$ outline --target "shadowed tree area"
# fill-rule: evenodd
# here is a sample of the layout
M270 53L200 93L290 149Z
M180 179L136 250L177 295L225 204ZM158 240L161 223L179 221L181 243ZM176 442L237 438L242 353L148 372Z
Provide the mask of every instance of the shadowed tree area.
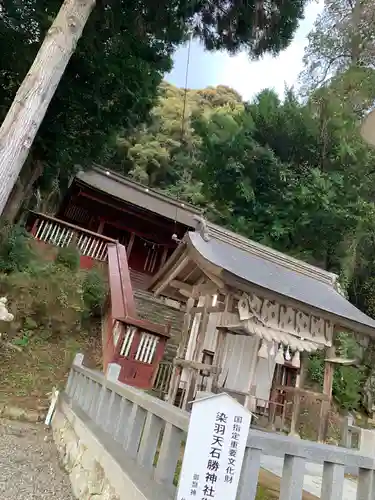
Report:
M110 136L122 129L126 134L146 118L155 101L158 86L163 76L171 68L171 56L175 48L191 34L202 41L208 50L226 50L232 53L242 49L247 51L250 57L258 57L266 52L277 53L289 44L300 20L307 0L272 1L273 9L255 0L240 5L236 2L217 0L206 1L166 0L159 2L148 0L98 0L90 16L76 50L58 87L6 210L7 218L13 219L22 201L31 197L33 188L37 186L49 192L49 201L58 199L59 193L78 164L83 168L95 161L101 161ZM0 119L4 118L22 81L31 65L44 38L62 4L62 0L4 0L1 5L0 26L1 53L0 58Z

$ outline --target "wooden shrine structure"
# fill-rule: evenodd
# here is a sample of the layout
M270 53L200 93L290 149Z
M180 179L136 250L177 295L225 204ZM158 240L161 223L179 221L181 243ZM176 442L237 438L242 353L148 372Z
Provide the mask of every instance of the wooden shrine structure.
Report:
M252 411L267 410L268 415L277 412L280 396L290 398L292 405L290 431L295 433L301 395L309 395L321 401L319 440L325 436L332 393L333 363L344 362L336 357L334 340L337 332L351 331L362 346L366 346L369 338L375 336L375 321L350 304L339 291L337 276L253 242L236 234L202 220L196 231L187 233L179 246L154 278L150 288L155 295L163 295L186 302L185 322L176 357L167 400L175 405L179 393L181 398L180 406L186 409L199 391L218 392L225 390ZM323 393L314 393L304 388L305 359L308 354L318 350L326 351L326 358Z
M375 336L375 321L358 310L340 294L335 275L258 244L216 225L204 221L196 208L129 180L119 174L94 166L90 171L78 173L71 183L68 191L58 211L53 215L30 212L26 225L39 245L65 247L74 243L81 255L81 266L88 269L97 262L108 263L111 293L106 327L103 331L104 368L114 358L122 365L121 380L137 387L150 388L170 334L162 325L141 323L137 316L132 295L134 289L150 290L154 295L185 303L186 309L183 328L168 392L168 400L186 408L198 391L228 392L253 411L267 414L273 423L275 413L285 419L286 401L292 406L291 431L295 431L300 397L307 394L321 401L320 438L324 436L332 393L333 363L349 363L336 357L334 343L336 332L351 331L362 346L366 347L369 337ZM319 350L327 352L323 393L313 393L304 388L304 360L307 354Z
M72 179L69 189L56 213L52 215L34 212L30 212L27 221L27 228L39 242L61 247L66 246L74 241L81 254L81 267L90 268L94 261L107 261L107 245L116 241L125 246L133 285L138 288L147 289L152 277L164 264L176 248L179 241L187 231L194 229L196 223L195 218L201 213L194 207L130 180L114 172L98 167L93 167L90 171L80 172Z
M73 178L68 191L59 209L54 215L30 212L26 224L39 247L46 251L45 256L55 257L57 248L75 247L80 255L81 268L89 269L98 264L108 271L109 293L102 326L103 370L107 371L108 363L115 362L121 366L120 381L142 389L151 389L170 334L168 325L145 320L138 316L133 293L135 289L146 289L155 273L160 269L177 247L179 241L187 231L195 226L194 218L200 213L197 209L130 180L116 173L96 167L86 172L80 172Z

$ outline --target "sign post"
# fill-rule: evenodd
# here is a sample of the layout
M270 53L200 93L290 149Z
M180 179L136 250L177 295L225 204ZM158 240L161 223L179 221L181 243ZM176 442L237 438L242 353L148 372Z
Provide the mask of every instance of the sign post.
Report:
M225 393L205 396L194 401L190 421L177 496L177 500L235 500L237 493L238 486L251 419L251 413L235 400Z

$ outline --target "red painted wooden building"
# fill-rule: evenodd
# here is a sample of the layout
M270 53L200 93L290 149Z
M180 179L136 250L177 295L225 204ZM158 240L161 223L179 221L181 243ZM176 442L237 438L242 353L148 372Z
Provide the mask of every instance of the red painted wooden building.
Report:
M186 232L194 228L199 211L193 207L129 180L117 174L95 166L91 171L79 173L72 181L65 198L54 216L34 212L30 212L27 222L27 227L39 244L63 247L74 244L81 255L81 268L91 268L97 261L108 262L109 284L110 292L103 325L103 369L107 369L108 363L115 361L121 365L120 381L146 389L151 388L160 361L163 355L169 332L166 326L139 319L134 304L133 289L147 289L153 277L171 255Z

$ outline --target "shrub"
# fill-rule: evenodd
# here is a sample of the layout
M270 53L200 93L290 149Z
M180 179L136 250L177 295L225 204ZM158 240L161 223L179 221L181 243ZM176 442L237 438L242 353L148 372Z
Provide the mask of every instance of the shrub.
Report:
M94 269L87 272L83 281L83 300L85 305L85 309L86 313L90 316L100 316L101 314L104 303L106 296L106 288L104 280L102 274Z
M82 316L85 309L83 298L82 275L78 273L73 273L64 266L58 266L52 263L48 263L35 269L31 268L27 271L21 272L14 272L8 275L0 274L0 294L8 297L11 311L16 316L12 326L17 330L12 333L18 333L22 331L30 331L30 325L38 326L34 333L46 337L50 337L63 334L73 333L80 328Z
M7 273L24 271L36 262L37 257L31 245L31 238L24 228L20 226L2 222L0 225L0 272Z
M63 248L59 248L55 261L57 265L61 265L74 272L78 272L80 265L80 256L78 250L72 245Z
M315 353L310 355L308 363L308 377L310 381L320 385L321 386L323 385L324 373L324 360L323 356L319 353Z
M333 393L340 407L349 411L358 409L362 396L361 391L364 381L364 375L363 370L349 366L340 366L335 368L333 383Z

